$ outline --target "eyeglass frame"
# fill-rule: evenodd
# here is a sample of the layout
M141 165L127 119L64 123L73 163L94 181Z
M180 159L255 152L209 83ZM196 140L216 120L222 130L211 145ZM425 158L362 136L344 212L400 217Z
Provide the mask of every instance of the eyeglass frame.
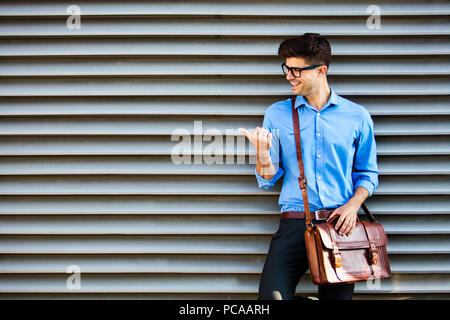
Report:
M310 70L315 69L318 67L323 65L323 64L311 66L306 67L302 68L292 67L287 66L286 63L282 63L281 66L282 70L285 76L286 75L287 75L289 71L290 71L292 75L296 78L300 78L301 76L301 72L304 70ZM298 71L300 72L299 76L295 76L293 72L294 69L294 71ZM287 72L284 71L284 67L288 68L287 69Z

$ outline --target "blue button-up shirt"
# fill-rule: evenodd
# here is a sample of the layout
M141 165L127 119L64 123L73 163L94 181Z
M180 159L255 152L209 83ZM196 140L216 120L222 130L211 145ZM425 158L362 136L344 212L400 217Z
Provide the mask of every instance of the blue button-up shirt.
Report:
M376 145L373 129L373 121L368 111L362 106L340 96L330 87L331 91L329 99L320 111L311 106L303 96L297 96L295 107L298 109L304 167L307 180L307 190L309 206L311 211L327 208L336 208L345 204L353 195L356 188L361 186L367 189L370 197L378 184L378 170L376 154ZM262 127L272 133L272 143L269 151L272 161L277 171L271 180L264 179L254 168L259 188L269 189L273 187L277 180L284 176L279 202L282 211L304 211L303 201L298 181L299 169L297 160L291 104L291 98L274 103L266 110Z

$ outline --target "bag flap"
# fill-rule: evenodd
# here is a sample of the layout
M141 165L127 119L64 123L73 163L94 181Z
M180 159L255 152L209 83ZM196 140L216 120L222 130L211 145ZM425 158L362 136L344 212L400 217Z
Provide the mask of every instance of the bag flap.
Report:
M357 220L355 228L351 235L347 236L340 236L334 228L335 222L330 223L326 222L315 225L314 227L320 234L321 239L324 246L329 249L333 248L331 235L330 232L333 232L339 249L347 249L368 248L370 247L366 232L362 223ZM387 237L381 224L375 222L371 223L366 223L366 229L376 246L384 246L388 243Z

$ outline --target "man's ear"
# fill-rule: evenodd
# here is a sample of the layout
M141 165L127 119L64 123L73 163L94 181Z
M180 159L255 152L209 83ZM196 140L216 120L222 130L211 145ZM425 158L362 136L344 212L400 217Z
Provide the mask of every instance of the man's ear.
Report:
M321 65L323 66L318 67L318 71L320 75L321 76L325 76L327 75L328 67L325 65Z

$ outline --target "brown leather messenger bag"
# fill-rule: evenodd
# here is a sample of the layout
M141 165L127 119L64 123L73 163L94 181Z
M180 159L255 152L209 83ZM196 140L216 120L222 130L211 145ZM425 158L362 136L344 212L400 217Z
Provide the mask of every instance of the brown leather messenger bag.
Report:
M307 194L307 182L304 170L302 154L298 112L295 106L296 96L292 96L292 113L294 125L296 148L300 175L298 179L304 203L306 230L304 234L312 282L318 285L362 281L392 277L386 246L388 242L386 234L381 224L377 222L366 206L362 204L363 209L370 222L357 220L355 230L348 236L340 236L334 228L335 221L312 225Z

